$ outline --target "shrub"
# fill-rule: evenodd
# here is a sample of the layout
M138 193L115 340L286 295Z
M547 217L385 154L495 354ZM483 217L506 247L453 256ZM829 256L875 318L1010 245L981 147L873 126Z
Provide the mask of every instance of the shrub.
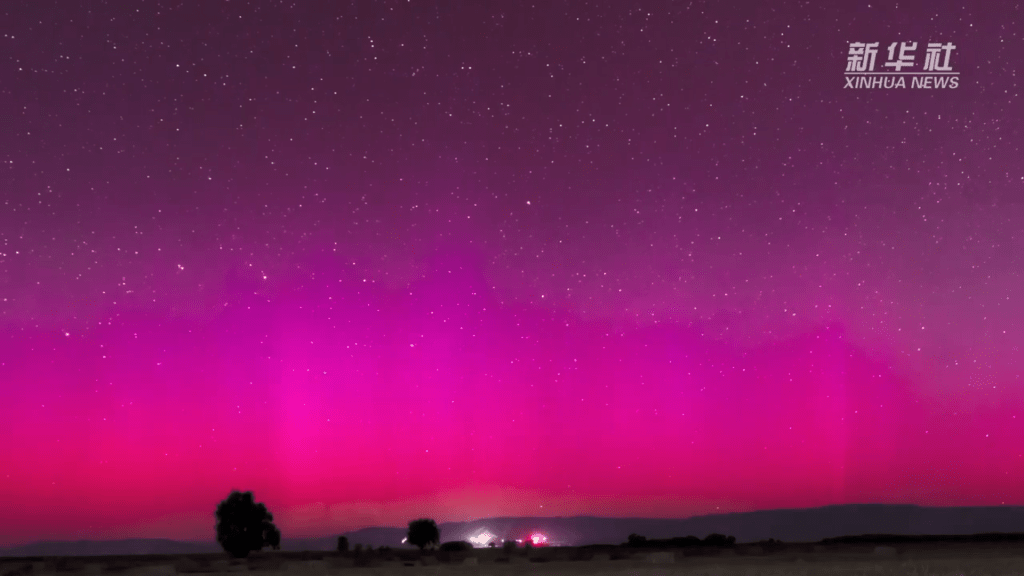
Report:
M704 538L704 545L725 547L726 546L731 546L735 544L735 537L722 535L723 534L713 533Z
M454 552L472 550L473 548L472 544L468 542L464 541L449 541L441 544L440 549L441 551L450 552Z
M348 552L349 548L349 543L347 537L343 536L339 536L337 543L337 551L343 553Z
M643 547L647 544L646 537L633 533L628 536L628 541L627 545L630 547Z

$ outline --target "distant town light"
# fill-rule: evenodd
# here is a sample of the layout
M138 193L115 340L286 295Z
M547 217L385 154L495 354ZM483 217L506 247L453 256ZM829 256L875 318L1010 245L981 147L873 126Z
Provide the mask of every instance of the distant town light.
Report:
M469 537L469 540L474 546L479 547L485 547L489 543L496 538L493 534L489 533L486 530L476 536Z

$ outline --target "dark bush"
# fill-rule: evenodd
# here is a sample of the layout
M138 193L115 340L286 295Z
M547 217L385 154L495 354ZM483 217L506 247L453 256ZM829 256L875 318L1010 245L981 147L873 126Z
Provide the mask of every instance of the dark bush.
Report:
M343 553L348 552L349 548L349 542L346 536L339 536L337 544L337 551Z
M633 547L638 548L647 546L647 541L646 537L633 533L628 536L627 544L629 547Z
M703 543L708 546L716 546L723 547L735 545L735 537L722 535L717 533L712 533L704 539Z
M472 550L473 548L472 544L468 542L464 541L449 541L441 544L440 549L441 551L450 552L465 551Z

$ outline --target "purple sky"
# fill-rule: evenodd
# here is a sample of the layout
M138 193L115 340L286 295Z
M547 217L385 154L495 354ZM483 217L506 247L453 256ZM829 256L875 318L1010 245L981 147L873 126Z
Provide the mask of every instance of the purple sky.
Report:
M214 507L234 488L249 490L273 512L284 537L332 534L368 525L402 525L423 515L444 521L503 515L685 516L713 512L874 502L938 505L1024 504L1024 393L1021 382L1024 179L1020 102L1021 4L847 4L842 9L788 2L754 8L711 2L429 2L140 2L134 4L14 0L0 8L0 440L0 546L40 539L150 537L213 540ZM957 89L843 89L850 42L880 42L876 70L882 70L890 42L918 42L914 71L921 68L928 42L952 43Z

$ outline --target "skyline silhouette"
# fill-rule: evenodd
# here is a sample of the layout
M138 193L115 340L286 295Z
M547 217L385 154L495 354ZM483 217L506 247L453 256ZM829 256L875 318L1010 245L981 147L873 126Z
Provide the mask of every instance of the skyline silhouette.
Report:
M687 544L723 533L736 539L736 544L786 547L812 543L831 544L856 541L901 543L898 537L915 538L958 545L971 542L1024 541L1024 507L950 508L921 508L913 505L833 505L814 509L761 511L749 513L723 514L681 519L576 517L572 518L491 518L439 524L441 541L475 542L479 548L486 541L517 540L516 549L532 538L546 546L623 546L639 535L650 545L681 538ZM0 556L60 556L223 553L222 546L212 538L196 541L177 541L164 539L88 540L69 542L38 542L0 549ZM343 537L351 550L355 545L412 550L415 546L407 542L408 526L371 527L345 532ZM337 551L339 534L282 536L279 549L284 552L311 551Z

